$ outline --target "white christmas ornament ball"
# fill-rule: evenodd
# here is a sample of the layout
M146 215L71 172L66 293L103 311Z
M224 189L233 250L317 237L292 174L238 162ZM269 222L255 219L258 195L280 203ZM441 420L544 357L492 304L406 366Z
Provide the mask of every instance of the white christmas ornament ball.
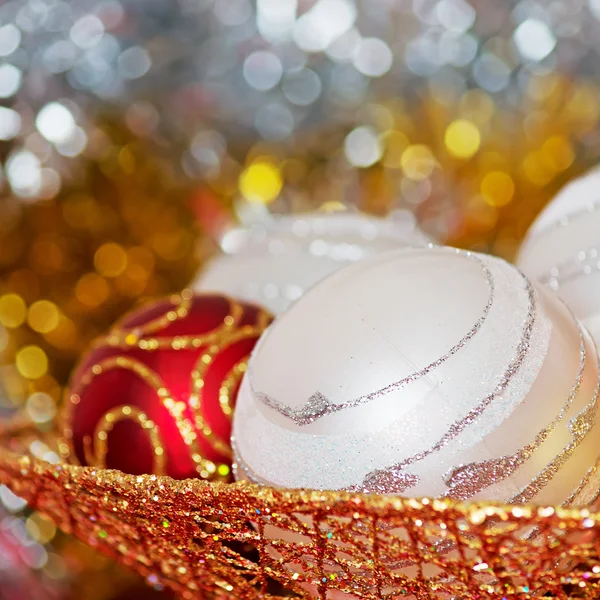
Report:
M600 429L597 424L598 360L594 344L561 301L529 282L516 268L499 259L448 248L434 247L387 252L343 269L318 284L273 323L255 349L237 399L233 439L238 477L269 485L294 488L337 489L418 496L487 499L504 501L579 504L593 500L600 485L597 463L600 452Z
M276 314L282 312L316 282L344 266L384 251L409 246L423 246L430 242L411 220L380 219L357 213L345 212L341 213L274 217L272 221L246 229L235 229L226 234L221 243L224 254L213 259L191 287L200 291L217 291L228 294L239 299L257 303Z
M589 330L596 342L600 345L600 170L595 170L565 186L533 223L521 248L517 264L529 276L547 286L564 300Z

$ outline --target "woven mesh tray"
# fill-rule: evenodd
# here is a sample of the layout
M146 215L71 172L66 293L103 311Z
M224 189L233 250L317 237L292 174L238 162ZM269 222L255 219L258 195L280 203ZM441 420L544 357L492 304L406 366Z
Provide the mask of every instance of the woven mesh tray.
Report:
M413 499L332 492L275 489L246 484L209 483L198 480L177 481L167 477L126 475L121 472L53 464L23 453L23 449L51 450L53 435L43 436L23 423L4 428L0 453L0 481L27 500L31 506L53 519L62 529L147 577L151 583L163 584L184 598L241 598L317 597L324 599L407 599L562 598L600 598L600 514L583 509L454 502L450 500Z

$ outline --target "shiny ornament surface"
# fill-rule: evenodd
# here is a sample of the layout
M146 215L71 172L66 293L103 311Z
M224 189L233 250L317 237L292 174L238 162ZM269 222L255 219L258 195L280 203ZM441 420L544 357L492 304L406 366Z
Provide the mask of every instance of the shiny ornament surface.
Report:
M221 244L224 254L216 257L200 275L193 287L198 290L216 290L244 300L255 302L277 314L283 311L309 288L326 276L347 265L384 251L409 246L425 246L429 241L411 221L403 223L349 212L345 213L298 216L279 216L266 223L246 229L237 229L225 234Z
M194 477L228 479L231 451L228 443L235 395L250 352L271 318L263 310L219 295L195 295L188 289L179 295L151 302L128 315L104 337L98 340L77 369L72 379L63 421L65 442L63 446L71 461L85 465L118 469L131 474L166 474L179 479Z
M598 361L594 344L565 306L546 291L531 284L517 269L500 259L459 250L433 247L388 252L344 269L321 282L275 322L256 348L240 390L234 422L234 442L238 477L276 486L333 489L466 499L492 499L522 503L528 501L575 504L592 500L598 488L596 464L600 449L597 421Z
M597 344L600 342L600 170L596 169L566 185L533 223L520 250L517 265L529 276L547 286L564 300L590 331Z

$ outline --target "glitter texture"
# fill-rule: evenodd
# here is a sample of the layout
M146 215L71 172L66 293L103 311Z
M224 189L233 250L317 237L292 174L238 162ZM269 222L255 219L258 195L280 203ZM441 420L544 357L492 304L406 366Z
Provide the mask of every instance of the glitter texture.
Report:
M293 409L276 399L259 391L252 390L256 399L285 417L290 419L300 426L309 424L324 416L368 403L410 384L427 375L457 353L478 333L488 316L494 302L495 294L494 280L488 267L479 257L469 252L456 250L457 254L468 258L476 262L483 270L489 291L489 295L481 315L469 331L445 354L421 369L405 377L382 388L349 401L340 403L333 403L320 392L315 392L307 401L305 405L297 409ZM436 246L431 245L428 247L438 249Z
M393 487L394 481L403 482L401 474L402 469L440 450L456 437L467 427L476 422L481 415L504 391L508 386L512 378L520 369L527 355L536 314L535 305L535 295L534 290L529 281L523 276L524 283L526 288L529 302L528 312L522 336L517 347L517 354L504 373L500 381L493 392L480 401L465 417L455 422L441 439L429 449L409 457L389 468L378 471L392 487L382 490L388 493L399 493L406 491ZM369 473L363 482L362 487L363 491L368 492L375 491L370 488L368 482L374 477L380 480L376 473ZM393 476L385 477L384 475L388 470ZM451 486L451 478L445 482ZM488 478L488 486L494 481ZM497 471L499 465L494 466Z
M599 456L594 465L590 467L577 487L568 498L564 504L565 506L582 505L588 505L596 502L600 494L600 458Z
M387 597L418 598L479 598L522 597L526 587L530 597L569 598L596 598L600 587L600 540L596 534L600 526L600 516L586 509L578 510L530 506L514 507L488 503L458 503L449 499L407 499L335 492L312 492L263 488L245 483L230 485L189 480L181 482L158 476L129 476L118 472L46 463L2 449L0 453L0 480L73 535L185 598L197 597L228 598L235 589L235 599L283 598L283 592L271 592L274 581L301 597L327 597L335 591L350 594L349 599L374 600ZM17 431L13 430L10 445L18 447ZM548 569L548 565L570 565L568 573L560 568ZM543 535L527 536L533 527Z
M541 289L536 289L519 270L497 259L480 256L493 276L494 302L480 332L440 368L403 389L365 405L332 414L306 425L297 424L253 398L250 386L253 376L255 386L287 399L290 407L302 406L306 391L318 389L340 404L356 389L367 393L433 362L480 317L488 299L489 286L480 267L446 247L433 250L402 250L387 259L375 258L359 272L319 285L273 325L256 348L240 391L234 422L239 470L247 480L292 488L334 489L419 496L456 494L457 499L488 497L507 501L533 479L571 441L567 423L590 402L597 381L597 366L590 346L585 346L579 325L567 309ZM590 436L583 449L580 469L574 456L564 483L541 489L538 502L560 503L573 491L599 452ZM469 309L437 314L455 303L451 294L439 303L429 270L433 265L448 277L439 281L440 289L459 290L459 300L471 293ZM378 299L370 299L371 279L388 276L397 278L385 291L385 310L376 311ZM270 375L266 367L279 347L294 354L289 370L283 363L277 377ZM285 384L304 360L312 362L304 377L286 392ZM407 281L413 281L414 291L407 304L395 300L402 293ZM308 322L324 301L323 321L314 326ZM416 317L420 301L430 301L428 316ZM494 477L474 477L480 462ZM462 484L451 477L452 470L462 467ZM559 374L553 366L555 359L565 366ZM410 279L418 269L424 280ZM355 301L364 311L352 313ZM454 314L461 317L459 322L447 320ZM300 330L308 342L301 345ZM435 330L436 339L427 337Z
M596 389L593 400L574 418L570 421L569 428L572 435L572 440L544 469L539 475L518 494L509 500L512 503L523 503L532 500L539 492L554 476L559 471L590 432L595 425L598 408L598 399L600 392L600 381Z
M583 333L580 328L580 364L575 382L567 400L554 420L546 427L537 434L533 442L525 446L512 455L482 462L459 466L451 470L444 480L450 489L446 495L458 499L468 499L498 481L508 477L526 461L532 457L535 452L563 420L578 394L582 383L586 361L586 345ZM535 486L536 494L541 487ZM563 465L568 457L563 456ZM587 435L591 427L586 430ZM597 390L593 395L597 395Z

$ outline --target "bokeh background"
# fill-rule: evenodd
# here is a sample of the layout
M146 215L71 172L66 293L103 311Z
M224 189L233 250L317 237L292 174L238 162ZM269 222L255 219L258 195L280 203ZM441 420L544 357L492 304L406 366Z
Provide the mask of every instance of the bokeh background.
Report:
M23 410L43 432L51 428L71 369L86 345L136 302L188 286L229 226L266 221L274 213L355 210L416 222L436 240L512 258L530 221L561 185L596 163L600 152L600 0L72 0L14 0L0 3L0 416L9 419ZM57 533L55 527L0 485L0 600L163 597L91 550ZM59 460L43 442L36 441L30 451L49 460Z

